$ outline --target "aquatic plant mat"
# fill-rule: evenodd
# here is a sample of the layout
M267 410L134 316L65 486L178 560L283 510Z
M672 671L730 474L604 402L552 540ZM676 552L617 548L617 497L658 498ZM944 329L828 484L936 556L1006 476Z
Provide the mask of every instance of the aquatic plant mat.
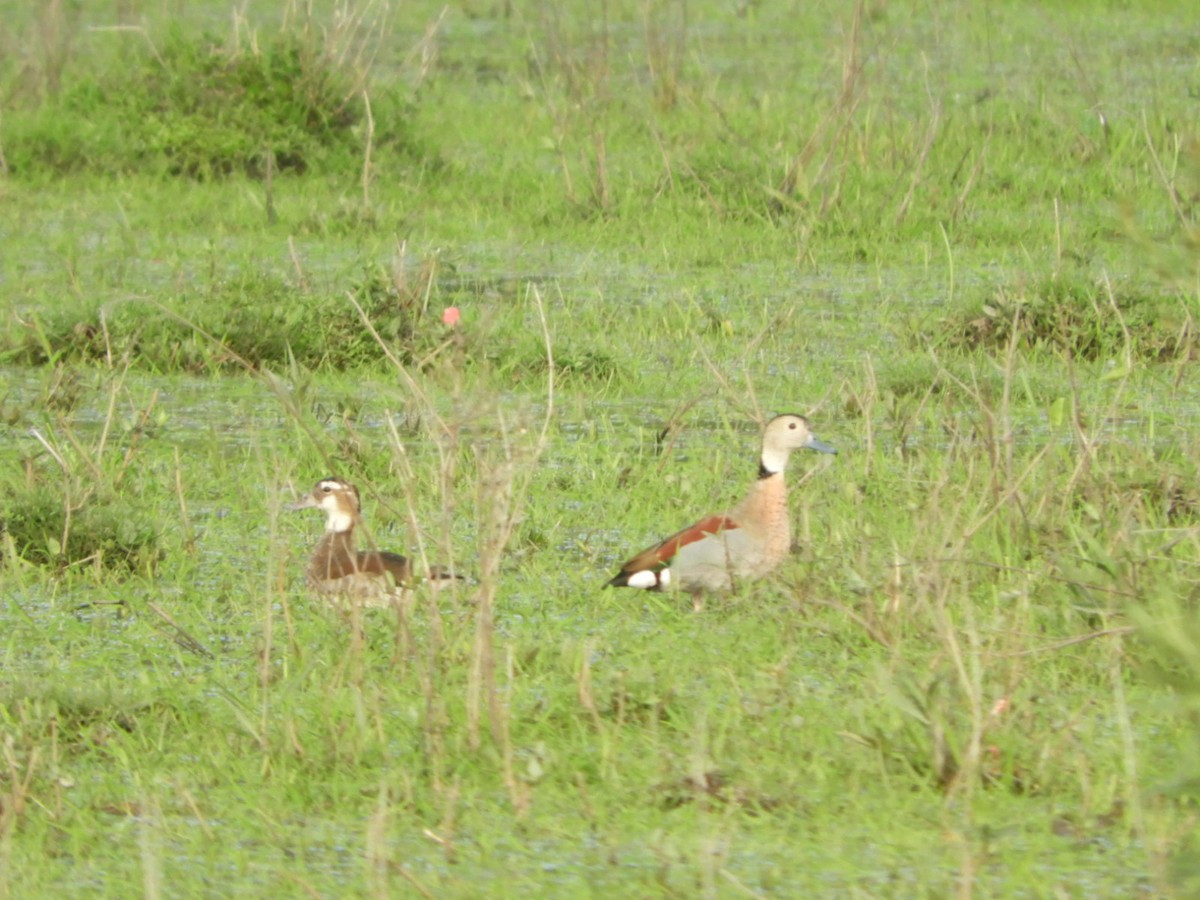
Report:
M1193 896L1199 893L1200 695L1200 438L1195 329L1200 298L1198 56L1191 3L743 3L147 3L4 3L0 9L0 635L0 894L15 896L666 896L689 897ZM838 456L796 455L788 472L796 548L778 573L693 609L689 597L601 588L631 553L740 497L754 479L761 422L777 412L803 412ZM306 594L302 573L321 524L283 507L327 474L355 482L364 500L366 543L460 571L464 580L395 609L339 611Z

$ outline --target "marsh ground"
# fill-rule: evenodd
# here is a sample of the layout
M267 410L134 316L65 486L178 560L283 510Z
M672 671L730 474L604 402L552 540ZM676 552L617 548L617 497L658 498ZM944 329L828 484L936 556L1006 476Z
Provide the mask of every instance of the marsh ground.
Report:
M7 894L292 895L1060 896L1193 894L1200 665L1195 349L1200 58L1185 3L563 4L175 4L0 6L0 200L4 457L0 808L0 884ZM758 420L774 411L806 412L839 456L793 462L797 555L778 575L694 614L686 600L599 588L628 553L740 494L753 474ZM280 508L319 476L335 472L360 484L378 544L455 562L471 579L401 618L376 611L349 619L306 598L298 575L319 523Z

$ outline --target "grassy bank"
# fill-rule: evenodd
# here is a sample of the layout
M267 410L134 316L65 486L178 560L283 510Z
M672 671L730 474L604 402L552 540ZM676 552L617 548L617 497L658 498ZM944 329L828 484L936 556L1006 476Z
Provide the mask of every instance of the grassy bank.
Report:
M1177 28L1185 6L903 4L795 8L765 5L359 6L313 13L262 3L240 18L203 3L167 23L168 8L10 10L2 35L2 323L4 668L0 684L0 885L8 893L478 896L482 893L817 896L1189 894L1194 888L1200 625L1192 597L1199 536L1193 314L1196 309L1194 47ZM797 458L790 473L798 548L778 575L693 614L686 599L599 588L627 555L746 490L764 414L807 412L836 459ZM299 573L320 526L281 505L329 472L358 483L377 544L455 564L470 578L407 614L340 615L305 595Z

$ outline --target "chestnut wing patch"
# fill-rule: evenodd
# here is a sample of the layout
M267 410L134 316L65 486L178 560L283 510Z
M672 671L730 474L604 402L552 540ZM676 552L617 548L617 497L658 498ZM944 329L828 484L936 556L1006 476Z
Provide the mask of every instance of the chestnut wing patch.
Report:
M691 525L668 537L659 543L643 551L625 563L618 574L609 582L609 586L626 586L629 576L636 573L649 570L656 571L667 567L682 547L710 536L738 528L737 522L727 516L713 515Z

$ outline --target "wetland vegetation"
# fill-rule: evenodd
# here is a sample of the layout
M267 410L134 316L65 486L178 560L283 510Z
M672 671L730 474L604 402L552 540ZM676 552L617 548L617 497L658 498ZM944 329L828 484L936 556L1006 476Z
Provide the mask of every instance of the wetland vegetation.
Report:
M0 417L4 426L0 548L0 890L7 895L570 896L1194 896L1200 889L1200 612L1200 493L1195 320L1200 304L1200 48L1183 2L936 3L578 2L46 2L0 2ZM838 457L792 461L795 559L699 612L672 595L600 589L628 554L740 495L753 475L759 423L785 410L806 413ZM455 566L469 577L411 611L341 614L304 594L302 570L318 524L281 508L327 473L357 483L376 544Z

